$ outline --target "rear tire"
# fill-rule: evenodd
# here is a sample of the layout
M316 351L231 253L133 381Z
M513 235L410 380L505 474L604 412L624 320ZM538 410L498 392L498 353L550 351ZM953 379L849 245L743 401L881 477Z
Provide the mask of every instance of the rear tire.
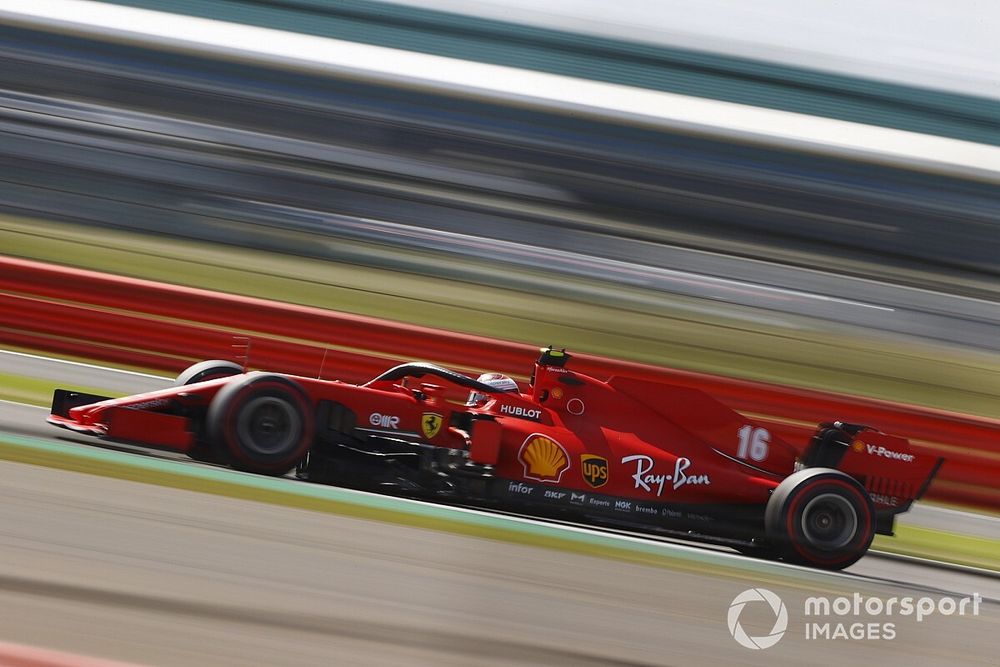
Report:
M311 408L308 399L298 385L283 376L266 374L252 374L243 379L229 383L220 390L209 406L207 422L211 439L227 451L234 468L261 474L282 475L292 469L307 453L312 444L314 428Z
M768 539L780 552L784 560L832 570L843 569L853 564L867 552L874 536L874 507L864 488L854 479L840 471L826 468L810 468L793 473L779 485L770 498L765 511L765 526Z
M173 386L178 387L214 379L238 375L244 372L243 367L231 361L219 360L207 360L192 365L179 374L175 381Z

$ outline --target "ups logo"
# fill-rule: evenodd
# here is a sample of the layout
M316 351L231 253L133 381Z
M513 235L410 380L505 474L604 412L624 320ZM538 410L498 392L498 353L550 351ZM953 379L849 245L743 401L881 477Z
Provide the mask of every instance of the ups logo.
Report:
M599 456L587 454L581 455L581 465L582 475L585 481L592 487L597 488L607 484L609 473L608 461L604 458Z

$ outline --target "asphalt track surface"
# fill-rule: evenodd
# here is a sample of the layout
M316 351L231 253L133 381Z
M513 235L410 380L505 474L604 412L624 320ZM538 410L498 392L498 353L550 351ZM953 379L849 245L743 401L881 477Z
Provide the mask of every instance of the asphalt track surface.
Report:
M867 556L845 574L827 574L733 556L731 571L676 570L319 513L13 463L0 463L0 639L103 657L157 665L292 665L325 664L547 665L828 664L873 660L881 664L996 664L994 635L1000 627L1000 580ZM804 599L809 596L963 596L979 592L985 598L978 615L878 618L865 616L820 618L823 622L893 622L895 639L805 639ZM760 586L776 592L788 607L789 626L780 643L764 652L742 648L731 637L725 621L730 602L742 590ZM39 423L45 411L0 402L0 431L57 437L61 432ZM739 619L752 636L766 634L774 620L763 605L750 605ZM86 367L77 367L83 379L102 384Z

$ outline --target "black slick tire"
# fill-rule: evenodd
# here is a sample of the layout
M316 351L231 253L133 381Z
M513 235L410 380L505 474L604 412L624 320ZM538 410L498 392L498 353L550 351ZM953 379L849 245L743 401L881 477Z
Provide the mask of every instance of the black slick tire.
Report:
M850 566L866 553L874 536L874 508L866 491L855 479L837 470L826 468L808 468L794 473L781 482L772 495L765 510L765 527L768 540L780 553L784 560L826 569L837 570Z
M281 375L252 373L245 377L225 385L211 401L206 419L210 437L214 444L227 452L233 467L245 471L269 475L283 475L297 465L307 453L312 443L314 431L313 411L305 394L295 382Z

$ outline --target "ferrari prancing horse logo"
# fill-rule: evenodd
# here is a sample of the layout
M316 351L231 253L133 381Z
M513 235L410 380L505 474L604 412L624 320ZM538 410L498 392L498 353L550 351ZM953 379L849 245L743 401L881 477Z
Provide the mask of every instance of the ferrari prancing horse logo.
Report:
M424 435L426 439L433 439L439 432L443 422L443 416L436 413L423 413L421 423L423 435Z

